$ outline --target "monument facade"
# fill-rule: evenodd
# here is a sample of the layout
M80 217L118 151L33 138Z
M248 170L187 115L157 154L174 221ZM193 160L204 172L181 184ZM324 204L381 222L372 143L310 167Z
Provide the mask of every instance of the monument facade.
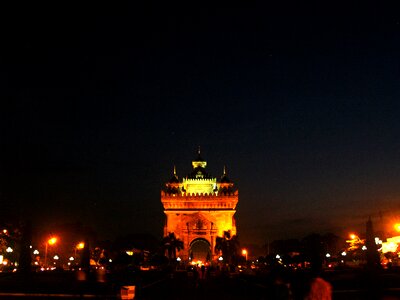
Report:
M165 188L161 192L161 201L163 205L166 219L164 229L164 237L173 232L177 238L183 241L184 249L179 251L177 254L183 261L198 261L205 262L217 259L219 254L214 251L215 245L216 237L222 237L224 231L230 231L232 235L236 235L235 213L238 200L238 191L232 181L228 177L224 166L223 173L219 181L206 172L207 162L201 157L199 149L196 159L192 161L192 172L180 180L174 166L173 177L165 184Z

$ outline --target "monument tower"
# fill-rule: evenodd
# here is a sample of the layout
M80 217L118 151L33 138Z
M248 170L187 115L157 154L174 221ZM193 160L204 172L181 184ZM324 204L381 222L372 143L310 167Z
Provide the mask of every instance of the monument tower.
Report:
M207 162L200 156L200 148L196 159L192 161L192 172L180 180L174 167L172 178L165 184L165 188L161 190L161 201L163 205L166 219L164 229L164 237L173 232L177 238L183 241L184 245L184 249L177 254L181 259L188 261L200 261L204 262L217 259L218 253L214 252L216 237L222 237L224 231L230 231L232 235L236 235L236 228L234 216L236 211L236 206L238 202L238 191L228 177L224 166L222 177L218 180L206 172Z

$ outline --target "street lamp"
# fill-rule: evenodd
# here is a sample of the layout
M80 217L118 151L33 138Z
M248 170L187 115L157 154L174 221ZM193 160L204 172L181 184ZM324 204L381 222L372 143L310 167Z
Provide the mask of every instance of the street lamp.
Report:
M46 268L47 265L47 259L48 245L52 245L56 244L58 239L55 237L50 238L47 242L46 240L45 249L45 260L44 264Z
M77 250L81 250L84 249L85 245L85 243L83 242L78 243L75 247L74 252L75 259L76 257L76 252Z
M246 263L248 258L248 256L247 258L248 252L246 249L242 249L242 255L246 256L245 257Z

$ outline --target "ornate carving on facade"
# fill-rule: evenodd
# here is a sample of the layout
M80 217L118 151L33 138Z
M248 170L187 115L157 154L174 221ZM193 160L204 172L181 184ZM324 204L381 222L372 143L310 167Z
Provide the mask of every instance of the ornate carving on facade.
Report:
M174 166L173 177L165 184L165 188L161 192L161 201L163 205L166 218L164 229L165 236L170 232L174 232L177 238L181 239L184 243L185 248L178 253L181 258L185 260L189 259L191 253L201 253L192 248L197 240L201 240L203 245L208 242L209 248L208 259L216 259L218 253L214 253L215 240L217 236L222 236L223 232L230 230L232 234L236 234L236 226L234 217L238 200L238 192L234 185L227 176L226 168L223 169L223 174L219 181L206 172L207 163L200 155L200 150L197 157L192 163L193 171L180 180Z

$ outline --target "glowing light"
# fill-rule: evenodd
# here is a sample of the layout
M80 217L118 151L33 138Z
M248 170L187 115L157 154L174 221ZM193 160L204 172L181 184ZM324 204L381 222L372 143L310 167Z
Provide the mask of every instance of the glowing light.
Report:
M39 253L39 251L38 250L34 250L33 253L34 255L38 255Z
M398 244L393 242L386 242L382 244L382 251L383 253L392 252L396 252L397 248L398 248Z
M8 233L8 230L7 229L3 229L3 233L6 234Z
M394 236L396 237L389 238L388 237L387 242L383 242L382 244L382 248L381 249L383 253L392 252L397 252L397 251L399 248L400 240L400 236Z
M246 262L248 259L248 253L247 249L242 249L242 255L246 256L245 257Z
M74 261L74 257L71 256L69 259L70 261Z
M133 256L133 251L126 251L126 254L130 256Z
M176 260L179 262L181 261L181 258L179 257L178 256Z
M280 259L281 257L278 253L276 256L276 259Z
M221 255L218 259L219 261L223 261L223 257Z
M110 264L112 261L112 259L109 259Z
M356 239L357 237L355 234L351 234L349 235L350 239Z
M6 250L6 252L11 253L13 252L13 249L10 247L9 246Z
M326 255L327 258L331 257L331 256L328 252Z
M78 249L83 249L85 247L85 243L83 242L81 242L77 244L76 247Z
M395 230L398 232L400 232L400 223L396 223L394 226Z
M59 258L58 254L57 256L56 254L53 258L54 260L58 260Z
M3 262L4 256L2 255L0 255L0 264L4 263Z
M387 242L391 242L395 243L400 244L400 236L394 236L396 237L389 238L388 237Z
M364 246L362 246L362 250L365 250L363 251L367 250L367 248L364 244Z
M347 254L344 250L341 254L342 256L346 256Z
M53 245L57 243L58 239L55 237L53 237L49 239L48 242L49 245Z

